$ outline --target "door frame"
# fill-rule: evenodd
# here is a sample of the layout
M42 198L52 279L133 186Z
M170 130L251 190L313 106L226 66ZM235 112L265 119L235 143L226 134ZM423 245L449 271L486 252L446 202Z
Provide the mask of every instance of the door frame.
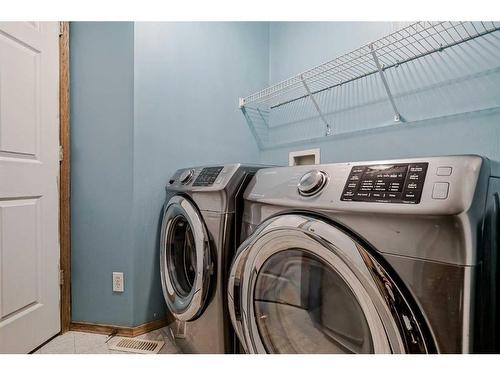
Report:
M70 137L70 25L69 21L59 22L59 120L60 124L59 135L60 141L59 202L59 213L60 273L60 335L70 330L97 333L110 333L133 337L165 326L173 321L172 315L167 313L165 317L133 327L126 327L104 324L72 321L71 314L71 212L70 198L71 192L70 148L71 144Z
M71 242L70 221L71 217L70 204L70 77L69 54L69 22L59 22L59 114L60 128L59 132L60 150L59 199L59 226L60 248L60 309L61 333L69 331L71 322Z

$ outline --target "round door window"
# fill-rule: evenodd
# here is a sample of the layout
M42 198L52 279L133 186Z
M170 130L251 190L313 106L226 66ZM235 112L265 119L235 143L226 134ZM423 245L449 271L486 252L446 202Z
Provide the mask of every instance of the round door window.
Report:
M253 353L424 353L433 348L431 338L425 339L422 329L425 323L412 310L407 300L385 269L373 256L350 235L321 219L299 214L283 214L269 219L261 224L239 249L232 265L228 282L229 311L233 326L246 351Z
M177 216L173 221L167 241L166 251L168 272L172 280L175 291L179 296L186 297L190 294L193 287L196 275L196 249L192 229L187 220L182 216Z
M160 248L160 267L163 293L170 312L179 320L187 321L196 319L201 313L205 307L209 289L212 265L207 231L199 213L192 203L183 197L175 196L169 201L164 210Z
M254 293L254 307L256 323L262 342L268 353L374 353L374 347L368 324L360 304L348 285L336 271L318 256L306 250L297 248L280 251L268 258L262 266L257 276Z

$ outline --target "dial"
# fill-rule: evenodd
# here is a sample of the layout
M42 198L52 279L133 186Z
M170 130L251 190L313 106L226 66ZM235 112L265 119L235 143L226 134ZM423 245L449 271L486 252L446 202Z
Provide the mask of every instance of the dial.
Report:
M298 190L300 195L307 196L311 196L316 194L320 192L324 187L328 179L327 174L323 171L317 170L313 170L304 174L300 179L298 186Z
M194 174L194 169L187 169L182 172L179 178L180 183L183 184L187 184L192 178Z

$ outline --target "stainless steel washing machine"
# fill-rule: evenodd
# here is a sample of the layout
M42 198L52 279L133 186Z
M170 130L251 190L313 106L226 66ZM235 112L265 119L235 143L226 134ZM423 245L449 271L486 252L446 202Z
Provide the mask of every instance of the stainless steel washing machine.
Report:
M166 186L167 198L164 206L160 245L160 258L161 278L164 297L168 308L176 320L171 327L178 346L186 353L230 353L235 351L235 340L227 312L226 290L229 265L239 243L243 202L242 196L245 188L253 175L261 167L237 164L180 169L174 174Z
M449 156L264 169L257 173L246 191L243 231L247 238L240 247L231 267L228 288L229 309L233 325L245 350L250 353L447 353L498 352L499 325L497 321L498 290L497 285L500 173L499 164L478 156Z

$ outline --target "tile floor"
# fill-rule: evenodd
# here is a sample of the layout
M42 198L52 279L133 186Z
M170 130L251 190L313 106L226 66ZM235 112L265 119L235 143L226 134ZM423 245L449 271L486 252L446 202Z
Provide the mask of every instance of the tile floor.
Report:
M133 354L108 349L106 341L108 337L107 335L70 331L62 335L57 336L35 352L35 354ZM158 354L170 354L181 353L172 340L170 333L167 327L159 329L137 337L152 340L162 340L166 343Z

